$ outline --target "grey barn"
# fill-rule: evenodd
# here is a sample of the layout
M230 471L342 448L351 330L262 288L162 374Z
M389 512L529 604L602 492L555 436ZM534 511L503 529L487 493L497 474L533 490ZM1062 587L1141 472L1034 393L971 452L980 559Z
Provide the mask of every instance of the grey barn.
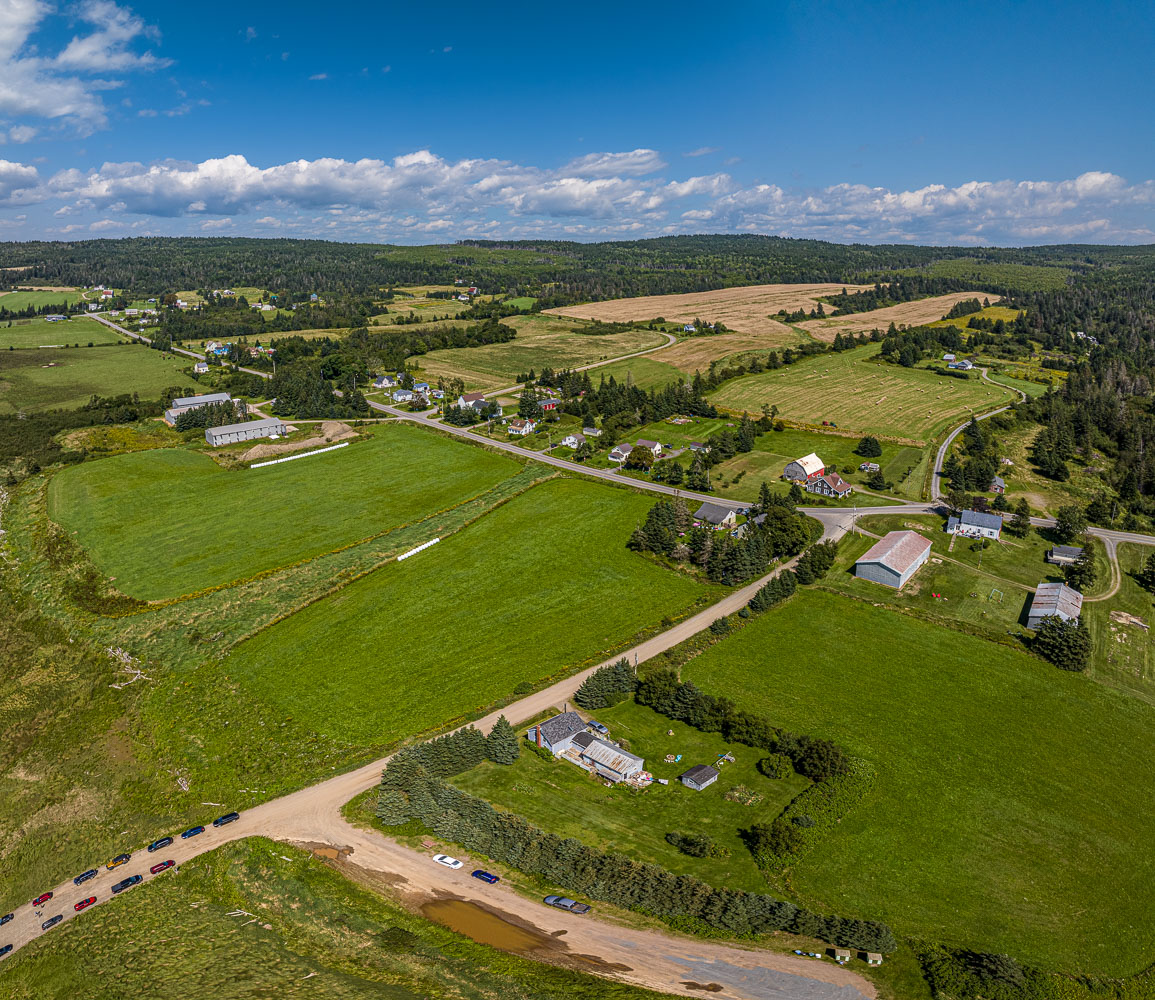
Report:
M854 572L857 577L900 589L928 559L931 549L931 542L914 530L891 531L876 543L856 562Z
M719 776L719 771L712 766L700 764L692 767L679 776L679 780L687 787L697 790L702 790L715 782Z
M280 418L266 418L258 420L209 428L205 432L206 442L211 446L216 447L255 439L275 436L283 436L286 432L286 426Z
M1054 616L1066 621L1076 619L1080 616L1083 597L1081 593L1060 582L1051 581L1039 583L1032 600L1028 615L1028 626L1033 629L1037 627L1044 617Z

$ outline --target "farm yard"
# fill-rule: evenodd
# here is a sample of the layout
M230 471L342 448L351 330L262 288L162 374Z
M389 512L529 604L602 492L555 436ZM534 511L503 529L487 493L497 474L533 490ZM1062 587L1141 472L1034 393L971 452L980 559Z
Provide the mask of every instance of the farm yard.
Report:
M86 348L8 351L0 349L0 414L64 407L78 407L88 403L92 395L108 396L137 393L143 398L157 399L165 388L179 386L194 390L197 384L185 374L190 359L171 356L137 345L121 345Z
M653 504L649 498L577 480L552 480L531 489L412 559L387 565L308 606L235 647L221 669L275 715L288 716L329 738L371 746L424 731L508 695L519 682L535 682L590 659L600 659L664 616L674 616L719 591L655 564L625 548L630 532Z
M590 335L582 332L583 324L544 315L506 317L501 321L517 330L517 338L508 343L433 351L418 358L427 379L459 377L466 382L467 388L488 390L506 387L516 382L516 376L531 369L576 367L659 346L667 341L659 332L642 329L604 335ZM591 373L591 379L597 379L597 371Z
M797 325L818 340L829 342L838 334L850 334L867 333L875 329L885 332L892 322L898 327L923 325L942 319L953 306L960 301L977 298L980 302L987 298L993 303L1000 299L999 295L978 291L952 292L952 293L920 299L862 313L802 321ZM965 323L965 318L955 323L960 326Z
M125 339L108 327L89 317L75 316L64 322L50 322L42 318L12 320L0 325L0 350L47 347L67 344L82 347L90 344L103 345L120 343Z
M755 766L766 753L744 745L726 743L720 734L699 732L683 722L673 721L630 700L596 713L597 720L610 728L611 740L627 739L630 752L644 758L647 772L671 782L666 787L655 782L639 795L626 787L608 788L568 761L546 761L524 748L515 766L481 765L452 779L454 784L561 837L574 837L591 846L626 854L640 862L658 864L673 872L697 876L710 884L755 892L765 891L765 881L738 833L755 823L770 823L809 782L795 773L784 779L767 779ZM730 853L725 857L690 858L665 840L665 834L676 831L707 834ZM719 754L732 752L736 762L724 764L717 782L699 793L684 786L675 778L695 764L714 764ZM729 789L743 785L760 798L749 805L724 798ZM682 755L681 762L665 763L667 754ZM524 737L525 725L518 727L518 737Z
M732 411L758 413L763 405L777 405L782 418L815 425L830 420L841 430L880 435L922 446L947 425L963 421L973 412L981 412L1018 398L1011 390L986 383L976 377L966 380L947 378L922 369L906 368L874 360L878 345L866 345L840 354L816 356L786 368L732 380L711 394L711 401Z
M520 470L518 462L405 424L384 424L368 430L370 438L339 451L260 469L223 469L202 452L171 448L126 454L67 468L53 478L49 492L49 515L80 543L103 572L113 576L120 591L145 600L160 600L245 578L390 530L481 494Z
M791 327L772 317L782 310L814 309L820 297L866 289L874 286L829 284L779 284L733 287L710 291L616 299L549 310L551 314L610 322L654 319L660 317L668 321L687 323L699 318L706 322L723 322L728 329L761 337L759 343L767 349L797 343L798 335Z
M832 593L809 590L684 664L681 676L785 727L834 739L874 764L879 774L871 794L790 875L790 888L800 901L888 921L898 934L1013 955L1024 962L1067 971L1117 976L1138 972L1155 952L1155 928L1142 916L1152 909L1155 862L1146 846L1155 834L1155 764L1147 750L1155 709L1077 674L1067 673L1025 653ZM799 637L810 634L821 621L823 650L798 656Z

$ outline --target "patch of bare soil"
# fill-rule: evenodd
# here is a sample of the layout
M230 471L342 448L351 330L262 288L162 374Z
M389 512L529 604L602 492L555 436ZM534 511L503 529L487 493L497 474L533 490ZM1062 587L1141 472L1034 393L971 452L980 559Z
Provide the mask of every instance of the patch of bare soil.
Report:
M321 435L302 440L257 444L239 456L241 461L250 461L313 448L320 447L358 436L358 432L341 421L325 421L321 426Z

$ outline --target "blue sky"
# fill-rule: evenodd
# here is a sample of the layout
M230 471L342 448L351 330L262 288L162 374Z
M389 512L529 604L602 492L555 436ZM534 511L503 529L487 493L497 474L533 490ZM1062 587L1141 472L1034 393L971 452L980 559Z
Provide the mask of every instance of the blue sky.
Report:
M109 0L0 0L0 240L165 234L285 235L392 242L429 242L471 237L602 239L694 232L757 232L848 241L1014 245L1063 242L1155 243L1155 77L1146 69L1155 40L1155 8L1150 4L702 3L542 5L287 3L122 4Z

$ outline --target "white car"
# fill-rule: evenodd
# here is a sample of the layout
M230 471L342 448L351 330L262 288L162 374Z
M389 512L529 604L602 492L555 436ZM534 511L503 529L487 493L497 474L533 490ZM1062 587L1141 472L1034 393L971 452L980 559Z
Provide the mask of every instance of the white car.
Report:
M434 862L455 870L463 868L463 862L450 856L442 854L438 854L433 857Z

